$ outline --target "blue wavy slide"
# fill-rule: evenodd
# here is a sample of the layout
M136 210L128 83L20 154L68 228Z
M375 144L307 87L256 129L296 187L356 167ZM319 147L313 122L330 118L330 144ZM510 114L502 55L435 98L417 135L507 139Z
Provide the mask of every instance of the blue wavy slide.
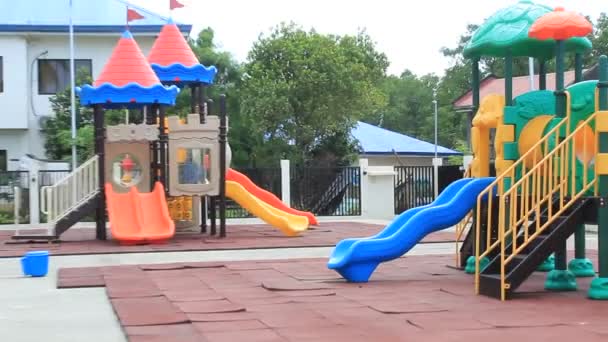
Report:
M431 204L407 210L401 214L383 230L374 236L356 239L346 239L338 243L332 253L328 262L328 268L335 270L347 280L351 282L367 282L374 271L381 262L389 261L399 257L406 253L427 235L433 232L451 227L458 223L476 204L478 195L490 185L495 179L493 176L483 178L465 178L452 183Z

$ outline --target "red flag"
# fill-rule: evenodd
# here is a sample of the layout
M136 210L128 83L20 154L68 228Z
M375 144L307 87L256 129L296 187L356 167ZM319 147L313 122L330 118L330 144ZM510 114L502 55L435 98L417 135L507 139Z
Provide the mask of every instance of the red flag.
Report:
M145 17L135 10L133 9L128 8L127 11L127 22L129 22L135 20L144 19Z
M178 8L183 8L184 6L185 5L181 3L177 0L170 0L170 10L172 10Z

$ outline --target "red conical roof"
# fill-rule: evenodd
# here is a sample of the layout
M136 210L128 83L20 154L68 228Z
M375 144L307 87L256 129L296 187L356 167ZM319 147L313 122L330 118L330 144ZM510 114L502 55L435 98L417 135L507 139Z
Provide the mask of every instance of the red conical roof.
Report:
M176 24L171 21L164 25L149 54L148 61L151 64L157 64L163 66L167 66L178 63L188 67L199 64L199 62L185 39L182 35Z
M94 83L94 86L98 87L105 83L109 83L117 87L121 87L133 82L145 87L148 87L160 83L159 79L146 60L145 57L129 31L125 31L115 48L108 62L105 66L100 75Z

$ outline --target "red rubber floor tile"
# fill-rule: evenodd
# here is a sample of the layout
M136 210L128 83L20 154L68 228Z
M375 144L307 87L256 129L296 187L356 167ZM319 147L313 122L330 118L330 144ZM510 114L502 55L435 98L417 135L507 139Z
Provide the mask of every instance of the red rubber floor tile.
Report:
M125 298L110 299L120 321L123 326L150 325L177 324L180 323L189 323L188 317L163 296L159 297Z
M194 313L223 313L242 312L246 311L245 307L225 299L219 300L196 301L188 302L178 302L174 303L179 309L185 313L189 314Z

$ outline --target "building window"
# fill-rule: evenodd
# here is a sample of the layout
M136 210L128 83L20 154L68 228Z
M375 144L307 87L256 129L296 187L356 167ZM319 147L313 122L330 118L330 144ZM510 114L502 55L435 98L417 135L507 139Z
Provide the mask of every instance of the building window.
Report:
M70 63L69 59L40 59L38 65L38 71L39 75L38 80L38 86L39 94L44 95L54 95L67 89L70 83ZM92 78L92 61L89 59L75 59L75 68L77 73L83 70Z
M0 172L3 171L7 171L7 151L5 150L0 150Z
M4 57L0 56L0 93L3 93L3 88L4 84L3 83L3 58Z

